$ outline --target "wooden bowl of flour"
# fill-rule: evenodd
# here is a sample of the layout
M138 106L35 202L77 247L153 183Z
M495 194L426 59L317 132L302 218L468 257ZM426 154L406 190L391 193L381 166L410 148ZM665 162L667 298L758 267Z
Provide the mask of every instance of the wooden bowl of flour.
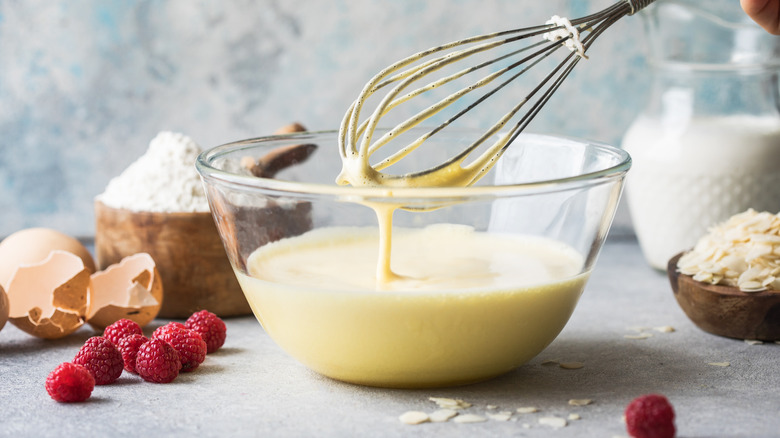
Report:
M108 185L105 192L95 200L96 229L95 244L96 259L100 270L120 261L127 256L143 252L152 255L162 280L164 296L159 316L166 318L186 318L196 311L206 309L222 317L252 314L229 260L241 265L251 250L269 241L301 233L310 227L309 204L281 216L281 223L265 223L262 218L272 215L262 214L281 207L267 205L225 209L216 200L215 215L205 210L206 198L196 196L202 188L201 180L193 164L201 149L188 137L178 133L162 132L150 142L149 150ZM270 152L267 156L241 162L245 172L259 177L272 178L279 170L306 159L315 147L311 145L298 145ZM223 226L232 226L245 245L251 243L252 247L231 246L226 252L215 223L215 218ZM278 129L277 134L303 131L301 124L292 124ZM117 197L123 201L115 203Z
M162 278L164 298L158 317L179 319L188 317L198 310L206 309L222 317L252 314L251 310L241 290L229 261L210 212L183 212L179 213L159 212L140 212L110 207L98 200L95 204L96 232L95 237L95 250L98 269L103 269L127 256L142 252L150 253Z

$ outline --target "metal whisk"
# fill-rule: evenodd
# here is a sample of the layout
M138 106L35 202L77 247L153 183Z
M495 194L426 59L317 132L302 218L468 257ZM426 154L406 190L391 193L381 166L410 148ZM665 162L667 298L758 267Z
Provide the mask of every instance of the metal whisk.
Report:
M538 113L581 59L587 58L586 51L598 36L624 16L632 15L656 0L622 0L599 12L570 21L556 16L547 24L477 36L445 44L414 54L383 69L367 83L347 112L340 127L339 146L344 168L336 181L341 184L399 186L468 186L475 182L495 164L500 156ZM532 68L556 52L565 58L555 65L546 77L477 139L458 154L430 168L398 174L381 172L400 161L430 138L472 110ZM396 107L422 95L439 89L457 80L466 81L466 85L458 88L374 139L375 132L383 118ZM456 102L461 108L428 132L405 143L374 164L369 161L372 155L405 132L434 116ZM359 120L370 96L392 85L365 121ZM433 75L446 67L461 69L431 80ZM458 66L476 55L485 57L464 68ZM464 162L478 150L479 154L469 162ZM423 85L414 84L424 79ZM475 92L486 89L482 95ZM499 47L506 51L498 54Z

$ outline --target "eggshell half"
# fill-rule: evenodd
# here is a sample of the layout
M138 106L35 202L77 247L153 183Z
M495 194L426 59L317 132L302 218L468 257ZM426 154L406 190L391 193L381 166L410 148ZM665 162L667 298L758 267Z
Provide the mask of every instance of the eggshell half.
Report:
M95 261L85 246L76 239L53 229L43 228L31 228L18 231L5 238L0 244L0 284L8 290L8 282L18 266L38 263L45 259L53 250L62 250L70 252L81 258L86 269L91 273L95 271Z
M92 292L90 306L87 316L88 323L96 329L102 329L122 318L133 320L143 327L153 320L159 312L163 298L163 290L162 283L154 261L148 253L139 253L124 258L118 263L110 266L104 270L91 274Z
M9 317L9 302L5 290L0 285L0 331L4 327Z
M18 266L8 281L7 291L9 304L9 319L11 323L27 333L46 339L57 339L70 334L83 325L89 298L90 274L81 258L67 251L54 250L43 260L37 263Z

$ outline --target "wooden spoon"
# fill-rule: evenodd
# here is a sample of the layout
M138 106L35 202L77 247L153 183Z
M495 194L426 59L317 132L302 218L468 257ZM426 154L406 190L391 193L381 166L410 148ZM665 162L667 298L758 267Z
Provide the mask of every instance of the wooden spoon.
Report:
M780 291L743 292L736 287L712 284L696 281L690 276L679 273L677 263L683 252L672 258L668 263L667 272L676 300L684 312L698 327L707 332L722 336L741 339L772 341L780 340Z
M241 162L242 166L248 169L253 176L264 178L273 178L278 171L304 161L316 150L317 146L313 144L295 144L277 148L272 150L265 155L257 159L247 156L242 158ZM274 132L274 135L279 135L302 132L306 132L306 128L302 125L296 122L285 126Z

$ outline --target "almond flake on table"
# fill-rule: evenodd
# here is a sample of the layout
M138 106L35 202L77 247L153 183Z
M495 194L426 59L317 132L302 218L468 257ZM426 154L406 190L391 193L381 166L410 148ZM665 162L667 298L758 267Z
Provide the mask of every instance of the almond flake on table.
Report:
M538 419L539 424L550 426L556 429L562 428L567 426L567 420L563 418L551 416L552 417L542 417Z
M729 367L731 363L727 362L709 362L708 365L720 367Z
M658 332L665 333L671 333L676 331L675 327L669 326L668 325L666 326L655 327L654 330Z
M440 397L429 397L429 400L437 404L440 408L457 409L465 409L471 407L471 403L468 403L460 399L456 399Z
M509 421L512 415L512 412L504 411L497 413L488 413L487 415L491 420L500 421Z
M593 403L593 399L570 399L568 402L569 405L574 406L585 406L590 404Z
M573 421L580 420L581 418L580 414L572 413L568 415L567 419L571 421Z
M642 340L647 339L653 337L653 335L649 333L641 333L637 335L624 335L623 337L627 339L638 340Z
M579 369L584 367L584 364L581 362L562 362L558 364L560 368L571 370Z
M458 415L458 412L452 409L440 409L435 411L429 415L430 421L434 423L446 422L452 418Z
M539 409L535 407L521 407L516 409L516 412L522 414L526 414L539 412Z
M483 422L487 421L487 418L479 415L473 414L462 414L454 418L453 421L457 423L474 423Z
M398 419L403 423L409 425L416 425L424 423L429 421L429 416L425 412L415 411L408 411L401 415Z
M557 365L561 362L560 361L559 359L548 359L544 361L539 365L545 366L548 365Z
M763 344L763 341L751 339L745 339L744 342L750 345L759 345Z

